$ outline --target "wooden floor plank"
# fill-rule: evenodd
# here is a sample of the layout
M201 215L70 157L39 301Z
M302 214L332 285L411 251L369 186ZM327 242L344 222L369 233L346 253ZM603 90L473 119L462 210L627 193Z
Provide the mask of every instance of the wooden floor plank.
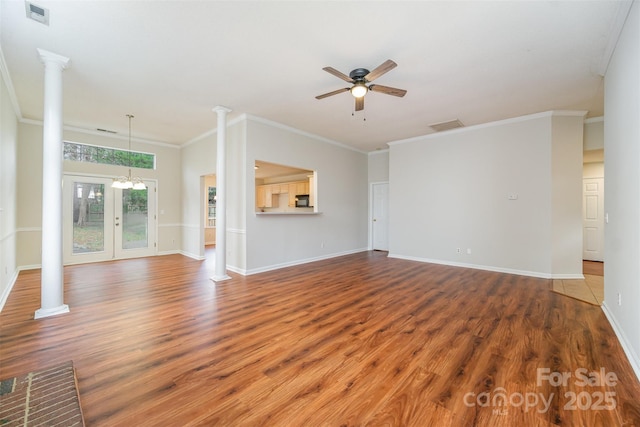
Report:
M387 258L384 252L365 252L246 277L233 274L230 280L213 284L211 263L175 255L65 267L65 300L72 310L67 314L33 321L33 314L39 307L40 271L22 271L0 316L0 379L72 359L77 371L80 396L87 425L189 425L280 426L305 425L489 426L536 425L640 425L640 386L601 308L553 293L551 282L547 280ZM616 409L574 409L567 405L572 393L592 399L599 393L614 393ZM576 383L575 370L597 371L601 368L618 376L616 385L582 386ZM565 385L537 384L539 368L574 375ZM518 404L517 395L549 399L549 407ZM501 406L500 391L515 400Z

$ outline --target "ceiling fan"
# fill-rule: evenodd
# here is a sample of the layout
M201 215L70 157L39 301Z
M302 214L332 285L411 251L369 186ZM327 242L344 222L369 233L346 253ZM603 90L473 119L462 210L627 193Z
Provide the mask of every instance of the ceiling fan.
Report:
M355 97L355 111L359 111L364 109L364 97L369 90L399 97L403 97L406 93L406 90L375 84L368 84L397 66L395 62L391 60L387 60L372 71L364 68L357 68L351 71L348 76L337 70L331 67L324 67L323 70L353 85L349 88L344 88L316 96L316 99L321 99L348 91Z

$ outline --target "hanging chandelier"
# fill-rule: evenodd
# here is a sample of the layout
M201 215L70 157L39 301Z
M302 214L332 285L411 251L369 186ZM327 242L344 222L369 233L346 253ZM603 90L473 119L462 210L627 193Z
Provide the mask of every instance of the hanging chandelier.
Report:
M112 188L125 189L143 190L147 188L146 186L140 177L133 177L131 171L131 119L135 117L131 114L127 114L129 121L129 127L128 150L128 162L129 170L127 176L121 176L113 179Z

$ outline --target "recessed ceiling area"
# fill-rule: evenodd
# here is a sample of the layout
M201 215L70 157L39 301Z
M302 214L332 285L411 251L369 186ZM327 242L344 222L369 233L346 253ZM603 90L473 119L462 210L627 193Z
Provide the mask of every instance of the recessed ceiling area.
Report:
M603 77L627 1L505 1L501 2L425 1L280 2L264 1L71 1L39 1L34 4L49 11L49 26L25 17L25 1L9 0L0 2L0 46L9 79L21 119L43 120L43 67L36 52L37 47L71 58L70 67L63 72L64 125L87 130L108 129L122 134L127 132L124 113L136 115L136 137L181 146L216 128L215 106L222 105L234 110L227 116L230 121L246 114L286 125L369 153L391 142L435 132L429 125L456 119L468 126L550 110L587 110L589 117L603 116ZM391 57L398 67L377 79L375 83L408 90L404 98L368 91L365 110L355 112L353 97L347 94L318 100L314 96L340 88L340 81L322 69L328 65L344 72L360 68L372 69Z

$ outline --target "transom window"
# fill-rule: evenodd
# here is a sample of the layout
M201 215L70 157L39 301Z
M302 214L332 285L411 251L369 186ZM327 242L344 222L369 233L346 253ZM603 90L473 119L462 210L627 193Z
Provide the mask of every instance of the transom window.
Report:
M155 154L132 151L111 148L64 141L64 152L63 156L64 160L94 163L150 169L155 169Z

